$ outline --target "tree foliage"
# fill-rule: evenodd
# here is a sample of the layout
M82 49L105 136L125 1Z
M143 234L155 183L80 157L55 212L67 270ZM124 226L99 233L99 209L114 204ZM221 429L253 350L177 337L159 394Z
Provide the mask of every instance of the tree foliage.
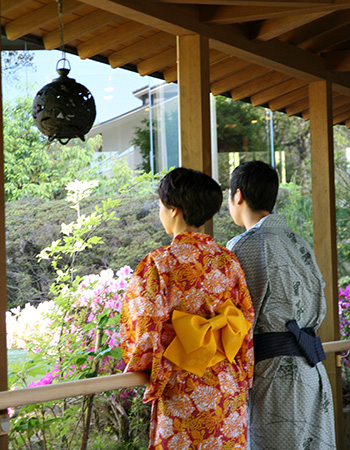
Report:
M96 206L90 214L82 214L81 202L89 197L98 181L82 182L77 181L67 184L67 200L75 211L75 218L68 224L62 223L60 237L40 252L40 258L48 261L55 274L55 279L49 289L54 298L39 312L27 302L24 309L14 309L6 314L9 333L9 345L24 347L28 354L23 362L12 366L9 381L9 388L29 388L67 381L120 373L125 367L120 346L119 320L123 300L131 275L130 267L124 266L114 273L111 269L101 271L99 275L94 273L82 278L77 274L76 263L80 254L102 242L98 232L100 225L115 219L115 208L121 201L109 199ZM31 448L37 444L48 450L59 448L69 450L76 448L86 449L95 443L101 448L100 434L108 435L108 441L114 443L113 448L146 448L148 437L149 410L141 407L142 391L127 389L106 392L95 396L78 397L22 407L11 423L11 449ZM139 427L135 433L132 421L146 419L142 433Z
M249 104L242 102L235 102L228 98L221 96L216 96L216 103L217 130L218 148L219 152L244 152L254 153L261 152L262 147L266 149L265 113L264 109L260 108L252 108Z
M24 67L31 68L29 69L35 70L35 67L33 63L34 55L33 53L26 51L20 52L22 51L16 51L10 50L12 51L1 51L1 68L2 76L6 78L16 79L16 75L18 71Z
M97 176L98 167L95 163L96 150L100 147L100 137L90 139L84 144L74 140L73 145L65 146L55 144L49 144L47 139L43 136L35 126L31 115L32 101L29 97L22 97L10 102L5 100L3 109L4 113L3 127L4 139L4 147L5 197L6 201L17 200L24 198L42 198L46 199L63 198L65 191L65 185L76 177L78 173L81 180L89 180Z
M164 232L158 217L158 195L154 192L153 183L147 175L133 176L131 170L127 168L126 163L122 161L115 164L113 173L125 172L121 178L114 176L101 180L93 195L87 199L83 199L80 204L80 214L87 216L94 212L96 205L107 202L108 198L121 202L111 210L113 210L118 221L110 221L107 226L104 222L99 225L99 231L103 244L89 248L75 257L75 268L77 275L82 276L108 268L115 270L125 265L135 268L138 263L147 253L155 248L170 242L170 238ZM60 222L71 223L75 215L73 208L67 208L67 202L63 199L24 199L8 202L6 208L8 307L23 305L27 302L36 303L50 299L49 288L55 278L55 273L45 260L39 262L37 256L43 248L48 247L53 241L57 241L57 236L64 237L60 232ZM69 255L61 255L61 264L68 264Z
M172 112L165 112L164 116L162 117L164 121L163 126L159 126L159 119L152 120L153 152L153 167L155 172L161 171L157 163L160 152L166 152L167 156L167 161L168 167L176 166L178 163L178 144L179 140L178 131L178 116L175 110ZM131 143L137 147L142 157L142 161L138 168L140 170L148 173L152 171L151 162L150 120L144 118L141 122L141 126L134 127L134 132ZM158 131L161 129L165 134L165 149L160 141L160 139Z
M144 119L140 122L143 125L135 127L133 136L131 142L131 144L136 146L138 148L142 158L142 163L137 168L148 173L151 172L151 145L150 122L148 119ZM153 142L155 142L157 130L157 125L156 121L152 121L152 130ZM156 155L153 150L153 168L156 164Z

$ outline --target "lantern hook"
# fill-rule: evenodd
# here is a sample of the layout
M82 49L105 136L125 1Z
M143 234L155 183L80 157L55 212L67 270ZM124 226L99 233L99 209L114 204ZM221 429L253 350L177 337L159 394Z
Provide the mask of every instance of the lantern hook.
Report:
M68 74L71 69L71 66L69 60L64 57L63 57L57 61L56 67L56 71L60 70L58 68L60 62L63 61L63 67L61 68L66 69L66 67L65 66L67 61L68 65Z

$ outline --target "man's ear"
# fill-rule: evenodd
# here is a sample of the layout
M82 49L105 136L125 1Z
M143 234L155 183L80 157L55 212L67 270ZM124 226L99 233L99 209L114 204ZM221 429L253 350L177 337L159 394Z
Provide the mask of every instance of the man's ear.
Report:
M236 190L235 197L236 201L238 205L242 204L244 200L244 198L240 189L239 188Z

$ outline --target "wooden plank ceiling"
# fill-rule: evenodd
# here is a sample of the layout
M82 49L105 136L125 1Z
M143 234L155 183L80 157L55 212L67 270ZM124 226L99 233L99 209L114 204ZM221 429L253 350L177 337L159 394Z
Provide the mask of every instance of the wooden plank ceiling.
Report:
M176 36L198 33L209 37L211 90L214 95L223 94L229 95L235 100L248 100L255 106L259 105L268 107L273 111L279 110L309 119L308 81L327 80L333 83L333 123L350 126L350 0L111 0L63 0L63 34L59 32L58 10L57 0L1 0L1 16L2 32L9 41L24 40L38 44L48 50L65 47L66 51L77 53L82 59L93 58L110 64L112 68L122 67L136 70L142 75L158 74L168 82L177 82L176 59Z

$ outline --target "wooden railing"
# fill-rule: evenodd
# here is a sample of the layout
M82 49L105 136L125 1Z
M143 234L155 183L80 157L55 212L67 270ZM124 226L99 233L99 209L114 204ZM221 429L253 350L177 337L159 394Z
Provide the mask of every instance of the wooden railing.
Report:
M123 388L145 385L148 381L148 374L144 372L136 372L132 373L125 373L68 382L57 383L50 385L17 390L0 392L0 410L5 410L9 407L14 408L31 404L39 403L83 395L88 395ZM342 352L350 349L350 340L338 341L323 343L324 353ZM0 434L7 432L9 427L9 417L3 416L0 420Z
M0 392L0 411L10 407L15 407L67 398L82 395L86 395L118 389L129 387L144 385L148 383L148 374L144 372L136 372L132 373L124 373L68 382L56 383L49 385L17 390Z
M336 353L345 351L350 349L350 340L343 340L341 341L337 341L322 343L323 347L325 353L329 353L336 352Z

